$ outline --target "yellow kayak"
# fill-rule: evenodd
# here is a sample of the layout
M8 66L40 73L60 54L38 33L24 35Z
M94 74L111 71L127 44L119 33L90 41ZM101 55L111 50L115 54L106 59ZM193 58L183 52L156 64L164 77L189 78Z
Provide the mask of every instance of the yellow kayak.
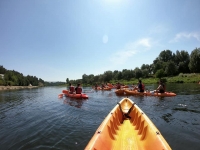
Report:
M171 150L170 146L168 144L160 132L152 122L140 108L128 98L124 98L117 104L107 116L97 130L85 148L85 150L104 150L102 149L109 150L124 150L122 149L129 150Z

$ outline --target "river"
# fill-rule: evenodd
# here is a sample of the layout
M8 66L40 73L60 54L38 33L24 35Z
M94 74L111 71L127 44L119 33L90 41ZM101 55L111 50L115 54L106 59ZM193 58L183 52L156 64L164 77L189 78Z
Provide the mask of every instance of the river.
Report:
M79 100L68 98L69 97L58 98L58 94L60 94L64 88L62 87L45 87L43 88L29 89L6 91L0 91L0 149L5 150L47 149L64 150L62 149L73 150L83 150L96 130L103 120L111 110L124 96L116 96L114 90L110 91L94 91L89 87L82 89L90 98L86 100ZM164 97L164 98L145 96L129 96L147 115L157 127L172 149L177 150L200 150L200 84L184 84L167 84L167 90L175 92L178 95L174 97ZM157 87L156 83L151 85L145 85L150 90L154 89Z

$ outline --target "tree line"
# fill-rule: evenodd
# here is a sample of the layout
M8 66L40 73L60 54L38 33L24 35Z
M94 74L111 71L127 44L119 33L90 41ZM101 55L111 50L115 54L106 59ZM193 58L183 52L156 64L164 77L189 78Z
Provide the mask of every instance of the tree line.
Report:
M195 48L190 55L187 51L183 50L179 51L178 49L175 54L170 50L165 50L161 51L158 57L156 57L152 64L142 64L140 68L138 67L137 67L133 70L124 69L121 71L116 70L114 71L106 71L102 74L97 75L89 74L91 75L84 74L82 75L82 79L74 80L69 80L69 78L66 79L66 83L70 82L74 84L81 83L87 85L92 85L95 83L99 83L97 84L113 81L125 80L129 81L132 79L136 79L154 77L159 78L166 77L175 76L181 73L200 73L200 48Z
M0 85L4 85L4 86L8 85L13 86L27 86L31 84L33 86L44 86L45 81L40 78L35 77L37 76L33 76L27 75L29 76L24 76L23 74L18 72L14 70L8 70L6 69L2 66L0 66L0 74L3 74L4 76L5 77L1 76L0 77Z

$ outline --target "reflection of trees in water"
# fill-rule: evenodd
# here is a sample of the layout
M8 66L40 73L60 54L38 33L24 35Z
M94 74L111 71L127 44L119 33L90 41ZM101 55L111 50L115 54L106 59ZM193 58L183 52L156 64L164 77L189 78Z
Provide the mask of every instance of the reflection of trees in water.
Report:
M77 99L71 98L68 98L64 99L63 103L66 104L70 105L71 106L78 107L76 108L81 108L82 104L83 106L83 101L86 101L83 99Z

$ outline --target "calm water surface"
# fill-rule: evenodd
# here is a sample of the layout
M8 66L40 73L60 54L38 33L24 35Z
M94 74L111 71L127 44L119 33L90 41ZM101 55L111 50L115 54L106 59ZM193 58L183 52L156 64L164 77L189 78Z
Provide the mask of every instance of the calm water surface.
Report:
M71 150L83 150L96 130L103 120L111 110L124 96L116 96L114 90L110 91L94 91L89 88L83 88L84 92L88 94L89 98L88 100L77 100L64 97L60 100L58 96L64 88L62 87L47 87L43 88L9 91L0 91L0 150L7 150L44 149L56 149L60 150L64 149ZM168 84L167 87L168 91L172 91L178 94L176 97L164 97L166 98L151 97L129 96L147 115L155 124L171 147L175 150L200 150L200 85L196 84ZM158 85L146 85L146 88L151 90L155 89Z

